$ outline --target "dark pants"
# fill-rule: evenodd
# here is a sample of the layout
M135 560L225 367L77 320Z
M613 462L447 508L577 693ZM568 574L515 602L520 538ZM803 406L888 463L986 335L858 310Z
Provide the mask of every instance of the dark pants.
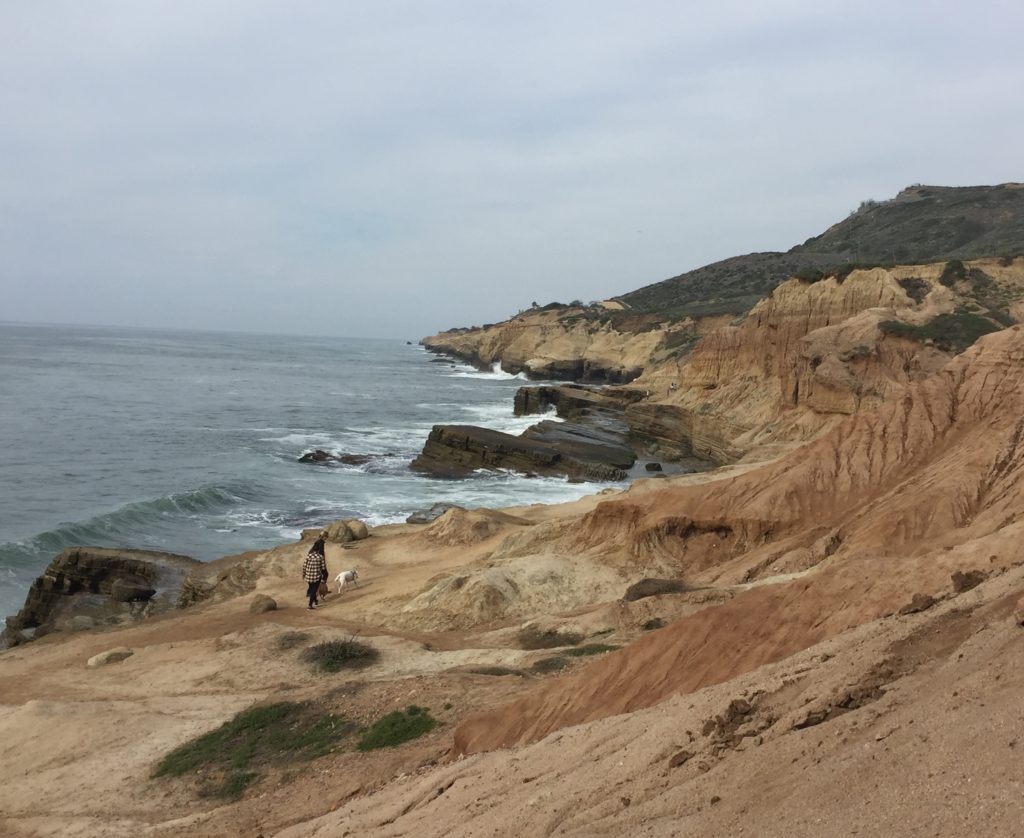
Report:
M312 606L317 603L317 596L320 583L319 581L308 584L307 591L307 596L309 601L309 605Z

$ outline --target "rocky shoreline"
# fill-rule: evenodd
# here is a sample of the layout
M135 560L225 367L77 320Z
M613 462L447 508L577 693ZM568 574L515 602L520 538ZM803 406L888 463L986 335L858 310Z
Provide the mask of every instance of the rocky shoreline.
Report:
M595 387L575 384L520 387L514 398L514 411L516 416L539 415L554 412L560 421L542 419L518 436L470 425L434 425L421 453L410 465L413 470L443 478L463 478L478 470L512 470L528 476L563 476L572 481L622 481L656 472L677 474L710 469L715 464L695 457L685 440L673 439L669 428L657 428L658 433L652 433L653 423L635 421L648 413L630 410L649 397L644 390L622 387Z

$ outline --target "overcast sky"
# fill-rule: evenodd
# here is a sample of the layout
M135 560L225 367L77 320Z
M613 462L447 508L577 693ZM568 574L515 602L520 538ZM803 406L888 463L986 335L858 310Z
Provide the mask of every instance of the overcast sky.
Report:
M219 1L5 0L0 7L0 320L90 323L419 339L442 328L500 320L535 301L594 299L622 293L715 260L755 250L784 250L843 218L865 198L885 199L910 183L957 185L1024 180L1024 12L1019 2L784 1L767 3L597 0Z

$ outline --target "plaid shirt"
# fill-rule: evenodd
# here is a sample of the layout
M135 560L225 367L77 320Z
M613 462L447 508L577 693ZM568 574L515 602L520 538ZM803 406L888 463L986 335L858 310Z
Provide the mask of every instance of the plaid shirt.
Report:
M307 556L304 562L302 572L303 579L310 584L321 581L325 576L327 571L325 558L322 554L310 552Z

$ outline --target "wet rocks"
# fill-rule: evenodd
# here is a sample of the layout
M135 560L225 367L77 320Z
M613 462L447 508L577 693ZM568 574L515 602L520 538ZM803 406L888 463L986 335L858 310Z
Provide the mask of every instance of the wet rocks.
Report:
M436 503L426 509L419 510L409 515L406 519L406 523L415 524L423 524L430 523L434 521L450 509L464 509L452 503Z
M541 422L519 437L488 429L462 425L434 425L421 454L411 464L412 469L442 477L464 477L479 469L496 470L504 469L549 476L556 475L585 480L622 480L635 460L635 453L625 444L623 431L604 426L549 422Z
M324 464L363 465L369 462L373 459L370 455L362 454L348 454L336 455L321 449L317 449L311 452L306 452L296 460L301 463Z
M577 385L543 385L539 386L521 387L516 393L514 399L514 415L519 416L541 414L553 409L559 417L569 419L595 411L623 412L627 406L643 399L644 395L642 391L631 388L596 388Z

